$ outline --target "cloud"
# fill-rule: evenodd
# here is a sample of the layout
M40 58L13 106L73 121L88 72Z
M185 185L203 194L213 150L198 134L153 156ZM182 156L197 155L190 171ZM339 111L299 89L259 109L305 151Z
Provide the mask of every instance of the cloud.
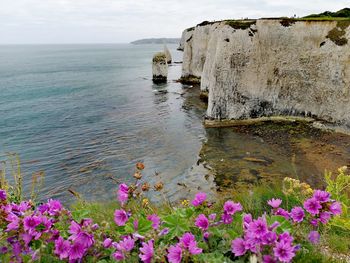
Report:
M298 0L248 0L244 1L234 0L147 0L47 0L1 0L0 17L0 43L52 43L111 42L128 42L137 38L150 37L179 37L183 29L205 20L218 20L228 18L237 18L248 17L255 18L273 16L291 16L295 14L302 16L312 13L316 13L328 10L334 11L345 7L348 1L340 0L329 1L325 0L304 1Z

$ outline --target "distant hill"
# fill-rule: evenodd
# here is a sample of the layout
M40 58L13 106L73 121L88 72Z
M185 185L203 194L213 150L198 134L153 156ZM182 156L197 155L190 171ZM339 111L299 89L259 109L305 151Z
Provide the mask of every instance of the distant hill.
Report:
M350 18L350 8L345 8L335 12L325 11L325 12L318 14L312 14L305 17L306 18L319 18L326 17L343 18Z
M179 44L180 40L180 38L149 38L145 39L142 39L131 42L131 44L139 45L140 44L164 44L162 43L169 44Z

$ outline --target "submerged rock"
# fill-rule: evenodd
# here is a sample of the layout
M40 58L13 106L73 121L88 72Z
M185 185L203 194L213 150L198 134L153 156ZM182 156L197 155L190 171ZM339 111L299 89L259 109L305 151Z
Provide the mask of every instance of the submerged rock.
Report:
M164 52L161 52L157 53L153 56L152 65L153 82L156 83L162 83L167 81L168 69L167 61L166 56Z

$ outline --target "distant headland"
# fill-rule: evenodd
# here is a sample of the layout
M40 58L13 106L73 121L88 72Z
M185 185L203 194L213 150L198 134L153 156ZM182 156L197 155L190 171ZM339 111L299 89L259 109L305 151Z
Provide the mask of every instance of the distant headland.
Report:
M164 44L162 43L169 44L179 44L180 42L180 38L146 38L148 39L144 39L136 40L132 42L129 43L137 45L144 44Z

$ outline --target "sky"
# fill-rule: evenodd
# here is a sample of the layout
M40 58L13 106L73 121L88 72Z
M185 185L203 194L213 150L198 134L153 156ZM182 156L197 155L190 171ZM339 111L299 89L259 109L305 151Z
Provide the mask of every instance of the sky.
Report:
M291 16L303 16L313 13L319 13L327 10L336 11L350 5L350 0L244 0L119 0L0 0L0 44L35 44L58 43L126 43L137 39L155 37L180 37L183 30L206 20L210 21L215 20L229 19Z

